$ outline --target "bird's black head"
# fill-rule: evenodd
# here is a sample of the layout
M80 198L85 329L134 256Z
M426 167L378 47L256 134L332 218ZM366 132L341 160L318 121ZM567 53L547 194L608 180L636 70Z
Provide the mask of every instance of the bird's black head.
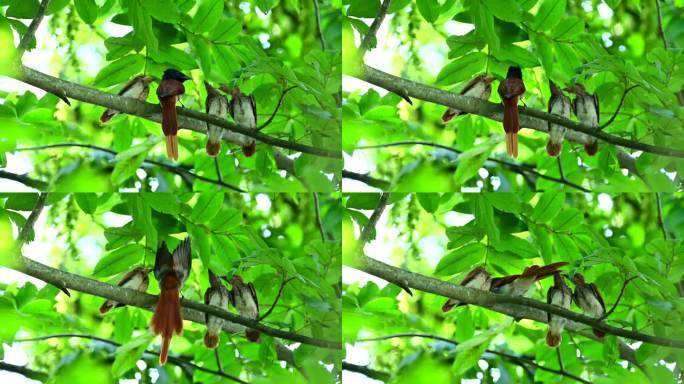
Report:
M173 80L177 80L181 82L191 79L191 78L179 71L175 69L166 69L164 72L162 80L173 79Z
M522 75L521 68L519 67L510 66L508 69L506 78L511 78L522 79Z

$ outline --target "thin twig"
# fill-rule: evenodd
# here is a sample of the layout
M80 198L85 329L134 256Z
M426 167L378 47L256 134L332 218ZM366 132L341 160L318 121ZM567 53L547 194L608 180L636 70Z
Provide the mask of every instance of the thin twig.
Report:
M197 174L179 166L145 158L142 162L159 166L179 175L186 175L196 179L227 188L239 192L245 192L245 191L233 185L226 183L221 180L215 180ZM117 156L118 152L105 148L89 144L73 143L57 143L39 146L18 148L13 150L17 152L22 151L33 151L54 148L61 148L76 147L85 148L102 151Z
M113 346L120 347L122 344L116 342L111 340L91 335L83 334L61 333L59 334L55 334L31 338L16 339L11 342L31 342L57 338L79 338L93 340L105 343ZM195 369L208 373L223 377L239 383L248 384L246 381L242 380L238 377L221 371L216 371L195 364L184 358L169 356L168 361L173 364L179 366L189 366ZM145 350L144 353L155 356L159 356L159 352L149 350Z
M276 297L274 301L266 313L259 317L259 321L261 321L271 314L279 300L286 284L295 279L295 277L293 277L283 281L280 286L279 290Z
M664 47L666 50L669 49L669 45L666 38L663 26L662 13L660 0L655 0L657 11L659 33L663 42Z
M217 363L217 367L219 372L224 373L222 363L220 358L219 349L217 348L214 349L216 361Z
M564 173L563 167L562 165L561 156L556 157L559 171L559 175L561 180L566 180Z
M668 236L666 227L664 221L663 216L662 205L661 194L658 192L655 193L656 198L657 214L658 219L658 223L660 227L663 234L664 240L668 241Z
M31 22L28 28L26 33L23 35L17 48L18 57L21 58L26 50L27 50L32 38L33 38L37 29L43 18L46 11L49 0L42 0L38 7L37 13Z
M627 94L633 89L639 86L640 85L635 85L628 88L626 88L622 95L621 99L617 108L609 120L598 128L598 130L602 130L613 122L619 113L624 103Z
M630 278L629 278L624 281L619 294L615 301L613 305L599 320L602 321L609 317L615 310L617 307L624 293L625 289L629 282L637 278L638 277L634 276Z
M22 227L17 238L16 246L20 249L24 244L28 242L31 231L33 232L34 226L44 207L47 199L48 193L44 192L39 195L35 205L27 219L25 223Z
M39 190L46 190L50 184L41 180L33 179L25 175L20 175L9 172L3 171L5 170L0 170L0 178L5 179L12 180L33 188Z
M576 380L576 381L589 384L589 382L575 375L562 371L557 370L540 365L530 358L523 356L512 355L507 353L489 349L488 348L485 352L511 360L517 363L524 363L545 371L555 373ZM415 333L397 333L399 334L394 334L371 338L357 339L356 342L365 342L378 341L395 338L416 337L432 339L441 341L455 346L459 346L459 343L447 338L442 337L435 335Z
M215 167L218 180L221 183L223 183L223 179L219 161L218 157L217 155L214 159Z
M320 12L319 7L318 0L313 0L313 2L315 13L316 24L318 37L319 37L321 48L324 52L326 48L326 46L325 41L322 33L321 24Z
M276 106L270 117L262 124L258 127L257 126L257 131L261 130L270 124L277 114L278 111L282 105L284 98L287 93L295 88L299 87L295 85L283 90Z
M368 241L370 240L371 235L375 228L387 204L390 194L391 193L385 192L381 194L377 204L367 223L363 228L360 235L357 246L358 253L363 253L363 249Z
M384 382L386 382L390 379L391 375L386 372L372 369L367 366L363 366L343 361L342 364L342 369L347 371L360 373L370 378Z
M325 233L325 232L321 219L318 194L317 192L313 192L314 207L316 220L317 224L321 237L321 238L324 243L327 239Z
M0 361L0 371L5 371L14 372L22 375L30 379L36 380L42 382L47 382L50 376L47 373L30 369L24 366L15 365Z
M361 58L370 47L373 38L375 38L378 30L383 21L385 16L391 0L383 0L381 5L376 16L363 39L359 48Z
M557 347L556 350L557 357L559 366L559 369L564 375L565 371L564 366L560 349L560 347Z
M372 177L367 174L362 174L350 171L344 170L343 169L342 174L343 178L351 179L359 181L371 186L377 188L381 190L388 190L390 186L390 182L384 180L378 179Z
M591 192L591 191L579 185L564 179L555 178L541 173L532 167L524 164L518 164L494 158L487 157L487 160L505 166L517 173L530 173L540 178L566 185L584 192ZM458 154L462 154L462 151L450 147L445 145L423 141L400 141L396 142L393 142L375 145L363 146L356 147L356 149L371 149L388 147L406 145L416 145L431 146L452 152Z

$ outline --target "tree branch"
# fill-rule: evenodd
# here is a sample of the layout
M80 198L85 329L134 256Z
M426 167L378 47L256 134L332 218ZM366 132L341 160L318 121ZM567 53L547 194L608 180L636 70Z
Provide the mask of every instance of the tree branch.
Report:
M372 39L376 37L377 32L383 21L385 16L391 0L383 0L379 8L378 12L376 16L363 39L359 48L360 54L361 58L370 47Z
M44 192L39 194L38 198L35 205L22 228L20 230L15 244L19 254L22 246L28 242L30 234L33 228L45 205L47 199L48 193Z
M60 96L69 97L88 103L110 108L127 114L141 117L156 122L161 122L161 106L105 92L53 77L24 66L19 66L19 74L16 79ZM341 151L314 147L273 137L252 129L231 123L227 120L220 117L206 114L198 111L177 107L179 128L186 129L205 134L207 130L207 123L250 137L269 145L318 156L342 159Z
M658 191L655 194L656 199L656 203L658 222L659 225L663 234L664 240L668 241L668 236L666 227L664 222L662 208L662 204L661 195Z
M371 235L375 228L387 204L390 194L389 192L385 192L380 195L380 197L376 207L370 217L367 223L363 228L360 234L357 246L357 253L363 255L363 249L367 242L371 240Z
M112 300L126 305L130 305L148 310L152 310L158 298L157 296L103 283L92 279L53 268L21 256L21 266L16 269L28 275L58 286L62 286L82 292ZM183 314L185 319L199 323L205 323L205 314L222 318L236 324L228 324L239 333L245 328L235 326L238 324L258 330L265 334L278 338L331 349L340 349L342 344L338 341L318 339L295 333L269 327L262 324L257 321L243 317L215 307L188 300L181 299Z
M142 162L159 166L172 172L179 175L186 175L196 179L220 186L239 192L246 192L238 187L224 182L221 180L215 180L196 174L181 166L145 158ZM24 151L32 151L55 148L60 148L77 147L97 150L111 154L115 156L119 154L118 152L106 148L88 144L74 143L58 143L52 144L32 147L15 148L15 152ZM217 166L217 171L220 172L220 170Z
M122 344L111 340L91 335L84 334L62 333L30 338L16 339L11 342L30 342L39 341L57 338L79 338L97 341L117 347L120 347ZM198 370L226 378L239 383L247 384L247 382L242 380L238 377L224 372L222 370L218 371L212 370L195 364L185 358L179 357L169 356L168 361L173 364L179 366L188 366ZM154 356L158 356L159 352L150 350L146 350L142 353Z
M494 350L488 349L485 352L510 360L519 365L524 364L530 365L542 370L571 378L579 382L586 383L588 384L589 382L575 375L566 372L562 370L557 370L540 365L530 358L524 356L514 355ZM358 339L355 341L360 342L366 342L377 341L395 338L417 337L438 340L455 346L459 346L459 343L447 338L442 337L435 335L415 333L400 333L394 334L370 338Z
M35 16L28 27L27 31L22 37L19 44L17 49L18 53L18 57L21 58L23 54L28 48L31 41L34 36L37 29L43 18L46 11L49 0L42 0L38 7L37 12Z
M321 50L325 51L326 47L325 41L322 32L321 25L320 12L319 7L318 0L313 0L313 2L315 14L317 33L318 37L320 41L321 49Z
M46 190L49 184L41 180L33 179L25 175L20 175L0 170L0 178L5 179L16 181L25 185L33 188L39 190Z
M627 94L629 92L635 88L636 88L640 85L635 85L625 89L621 98L621 99L617 108L609 120L597 129L601 130L608 126L612 123L619 113L622 107Z
M503 107L499 104L492 103L484 100L459 95L433 87L392 75L360 63L361 69L359 73L349 73L353 76L365 81L401 95L405 95L475 114L499 121L503 120ZM666 148L629 140L616 136L608 134L593 127L564 118L560 116L525 107L519 107L521 127L528 128L543 132L548 132L548 122L564 126L570 131L565 134L568 140L584 144L590 141L576 132L579 132L618 146L673 157L684 157L684 151L672 148Z
M408 285L409 287L483 307L518 318L526 318L546 323L548 313L570 320L565 328L571 330L578 330L583 327L582 325L597 329L606 333L652 344L676 348L684 348L684 340L664 338L630 331L608 325L598 319L592 318L560 307L524 297L503 295L456 285L437 279L401 269L384 263L366 256L360 255L361 263L355 268L394 283L400 282Z
M346 178L355 180L360 181L366 184L381 190L388 190L391 184L385 180L377 179L372 177L367 174L362 174L350 171L344 170L343 169L342 174L343 178Z
M541 173L531 166L523 164L519 164L489 157L486 160L508 167L512 171L518 173L530 173L540 178L552 181L569 186L584 192L591 192L591 191L579 185L569 181L563 177L559 179ZM398 142L384 143L382 144L356 147L356 149L366 149L379 148L403 145L419 145L430 146L446 150L461 155L463 152L448 146L430 142L422 141L400 141Z
M321 219L318 194L317 192L313 192L314 209L316 220L317 226L319 230L321 236L321 240L324 242L327 241L324 228Z
M666 38L663 26L662 13L660 0L655 0L657 11L658 24L659 32L661 38L663 42L664 47L666 50L669 49L669 45Z
M372 369L367 366L363 366L350 363L343 361L342 364L342 369L353 372L360 373L370 378L384 382L386 382L390 379L391 375L389 373Z
M30 379L36 380L41 382L45 382L49 379L49 375L47 373L30 369L25 366L20 366L7 363L0 361L0 370L14 372L22 375Z

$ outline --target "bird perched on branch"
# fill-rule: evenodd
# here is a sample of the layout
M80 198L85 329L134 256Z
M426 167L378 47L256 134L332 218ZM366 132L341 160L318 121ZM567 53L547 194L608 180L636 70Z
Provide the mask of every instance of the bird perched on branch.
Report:
M560 273L554 273L554 285L549 288L547 292L547 303L549 304L558 306L565 309L570 309L572 300L572 292L569 287L565 284L564 280ZM547 345L554 348L559 346L561 341L561 333L567 321L567 319L563 317L553 315L547 312L547 317L549 326L546 337Z
M153 81L153 77L141 75L135 77L127 82L119 92L118 95L121 96L136 99L142 101L146 101L149 93L149 84ZM112 109L106 109L100 117L100 122L104 123L108 122L113 116L119 113L119 112Z
M484 75L479 75L466 84L466 85L460 93L461 96L466 96L484 100L488 100L491 94L491 84L495 77ZM452 108L450 108L443 114L442 119L445 123L449 121L453 118L460 115L466 114L468 113Z
M598 129L599 125L599 101L596 94L588 94L583 84L575 84L575 85L566 89L570 92L574 93L576 96L573 102L573 106L574 112L581 123ZM598 150L598 143L596 138L583 133L577 133L587 141L584 145L586 153L591 156L595 155Z
M586 282L582 274L576 272L573 277L573 281L575 284L575 290L573 296L576 304L581 308L585 315L600 319L605 315L605 305L602 297L595 284ZM593 329L593 333L600 339L604 339L605 333L597 329Z
M460 284L462 286L486 291L490 290L492 278L489 272L482 266L479 266L469 272ZM456 306L465 305L465 303L461 303L458 300L449 298L442 307L442 312L447 312Z
M166 139L166 143L167 155L169 159L178 160L178 148L177 137L178 125L176 107L176 103L178 96L184 94L185 90L183 82L192 78L174 69L165 69L162 80L156 92L162 109L162 129Z
M223 285L219 278L209 269L209 276L210 286L205 293L204 300L205 304L214 306L224 310L227 308L229 301L229 295L228 291ZM205 318L207 330L204 337L204 343L207 348L217 348L220 333L223 326L227 321L222 318L205 314Z
M229 112L236 123L245 128L256 130L257 126L257 117L255 100L253 96L242 93L237 86L229 90L232 97L229 104ZM237 133L231 132L237 140L234 140L241 142L242 150L243 154L247 157L252 156L256 150L256 143L253 138ZM225 92L228 88L222 88Z
M218 116L222 118L226 118L228 111L228 102L226 97L220 93L207 82L204 82L207 91L206 106L206 113L211 115ZM221 141L223 134L223 127L218 126L207 123L207 136L206 151L208 155L213 157L217 156L220 151L221 145Z
M498 93L502 100L504 106L503 125L506 135L507 154L516 159L518 155L518 145L517 134L520 128L518 108L518 103L519 97L525 93L525 87L522 78L521 68L512 66L508 68L506 79L500 82L498 89Z
M569 119L571 112L571 104L570 100L555 83L549 80L549 86L551 91L551 95L548 106L548 113L558 115ZM554 123L548 122L549 136L549 140L547 144L547 153L553 157L559 156L562 151L562 144L566 131L566 127Z
M259 320L259 311L257 295L253 283L247 283L246 285L239 275L234 275L230 281L233 287L229 294L229 297L232 304L237 310L240 315L247 318L255 320ZM260 332L257 330L248 328L246 331L246 335L247 339L253 342L258 342Z
M117 286L135 290L142 292L146 292L149 284L149 279L148 275L150 271L150 268L141 267L137 267L130 271L118 282ZM101 314L105 314L114 307L124 306L112 300L107 300L100 306L99 310Z
M168 249L166 243L162 242L157 251L155 262L154 273L160 288L160 294L150 326L156 335L162 334L162 346L159 359L160 365L164 365L167 359L169 346L173 334L182 335L182 319L180 299L180 292L189 273L191 260L191 248L189 236L171 254Z
M513 275L492 279L491 288L491 292L506 294L514 296L527 296L535 282L552 275L557 272L559 268L569 264L566 262L558 262L543 266L533 265L525 268L522 274L517 275Z

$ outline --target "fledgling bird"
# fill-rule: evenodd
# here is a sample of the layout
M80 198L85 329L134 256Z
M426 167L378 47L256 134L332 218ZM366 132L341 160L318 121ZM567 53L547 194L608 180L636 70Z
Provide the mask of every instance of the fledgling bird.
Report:
M491 274L482 266L478 266L469 272L460 284L462 286L487 291L489 291L491 284ZM465 305L465 303L461 303L458 300L449 298L442 307L442 312L447 312L456 306Z
M228 291L223 285L219 278L209 269L209 276L210 286L205 293L204 300L204 304L214 306L224 310L227 308L229 301L229 295ZM207 348L216 348L218 344L220 332L227 321L219 317L211 316L205 313L205 318L207 329L204 338L204 343Z
M167 360L169 345L173 334L181 335L183 330L180 297L180 292L189 273L191 260L191 247L189 236L171 254L168 249L166 243L162 242L157 251L155 262L154 273L160 288L160 294L151 323L151 327L156 336L162 334L162 346L159 359L160 365L164 365Z
M569 264L566 262L558 262L543 266L534 265L525 268L522 274L517 275L513 275L492 279L490 292L506 294L513 296L528 296L534 283L542 279L552 275L557 272L559 268Z
M206 113L212 115L218 116L222 118L226 118L228 111L228 102L226 97L221 94L206 81L204 83L207 91L206 106ZM206 151L208 155L213 157L217 156L220 151L221 145L221 141L223 134L223 129L219 126L213 125L207 123L207 136Z
M547 303L549 304L558 306L565 309L570 309L572 300L572 292L569 287L565 284L564 280L560 273L554 273L554 285L549 288L547 292ZM555 348L559 346L561 341L561 333L568 319L547 313L547 317L549 326L546 337L546 341L548 346Z
M602 297L595 284L586 282L582 274L576 272L573 277L573 281L575 284L575 290L573 294L573 298L576 304L581 308L585 315L599 319L602 318L605 313L605 305ZM593 333L600 339L604 339L605 333L597 329L593 329Z
M583 84L576 84L566 90L577 95L573 101L573 110L579 121L585 124L598 129L599 125L599 101L596 94L588 94ZM598 150L598 142L596 138L583 133L578 133L580 136L586 139L584 146L586 153L590 156L594 156Z
M558 115L569 119L571 112L571 104L570 100L555 83L549 80L549 86L551 91L551 95L548 106L548 113ZM566 133L566 127L556 124L548 122L549 138L546 149L548 154L553 157L559 156L562 151L562 145L563 139Z
M258 301L255 289L252 283L245 284L241 277L235 274L230 281L233 287L229 294L229 297L232 304L241 316L255 320L259 320L259 312ZM247 339L253 342L258 342L260 332L257 330L248 328L246 331L246 335Z
M466 84L466 85L460 93L461 96L465 96L482 99L483 100L488 100L491 94L491 84L495 77L484 75L479 75ZM456 116L467 114L467 113L456 109L450 108L442 115L442 121L446 123Z
M150 268L141 267L137 267L130 271L118 282L117 286L135 290L142 292L146 292L149 284L149 279L148 275L150 271ZM124 306L112 300L107 300L100 306L99 310L101 314L105 314L114 307Z
M234 87L231 91L232 98L230 99L229 110L232 117L240 126L254 130L257 128L257 122L256 105L253 96L242 93L238 87ZM244 143L242 146L242 151L245 156L248 157L252 156L256 150L256 141L252 138L238 133L234 133L239 140Z
M162 129L166 139L166 143L167 155L169 159L178 160L178 148L177 137L178 125L176 107L177 98L185 92L183 82L192 78L174 69L165 69L162 80L156 92L162 109Z
M508 68L506 79L500 82L498 89L498 93L502 100L504 106L503 125L506 135L506 139L507 154L516 159L518 155L518 144L517 135L520 128L518 108L518 103L519 97L525 93L525 87L522 78L521 68L512 66Z
M128 81L118 93L119 96L128 97L142 101L146 101L149 93L149 85L153 80L153 78L149 76L139 75ZM100 118L101 123L106 123L115 115L119 113L118 111L112 109L108 109L103 112Z

